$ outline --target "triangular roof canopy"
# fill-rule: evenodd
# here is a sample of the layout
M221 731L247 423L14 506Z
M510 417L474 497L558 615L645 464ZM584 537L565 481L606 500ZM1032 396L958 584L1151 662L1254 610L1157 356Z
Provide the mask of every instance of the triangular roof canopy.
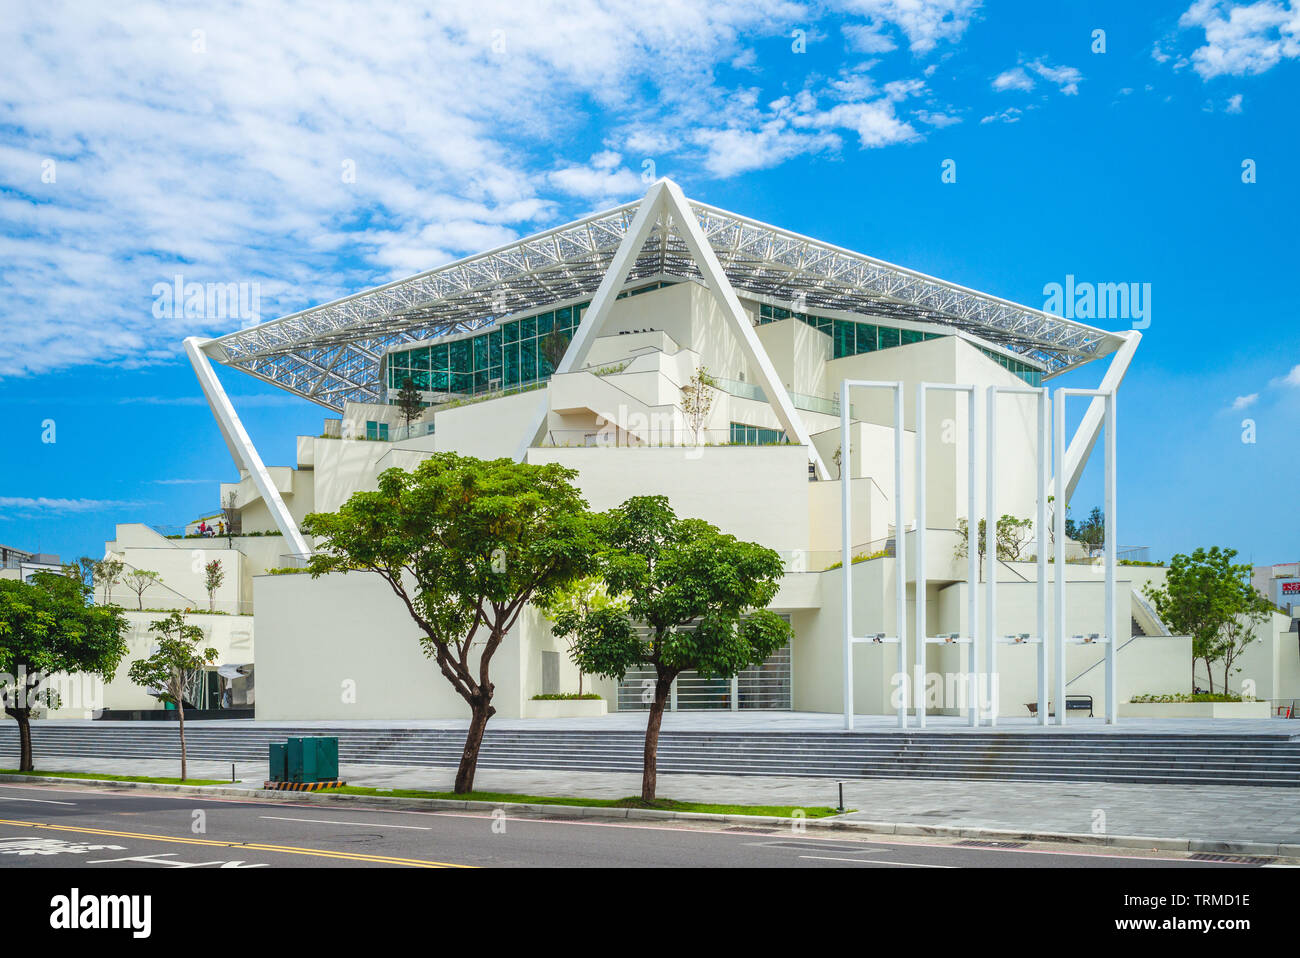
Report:
M639 200L436 269L232 333L206 343L203 350L214 359L329 408L341 410L346 401L375 402L380 400L379 360L394 345L480 328L507 316L593 295L643 201ZM925 275L700 203L686 200L735 291L791 302L799 297L807 310L836 309L868 316L909 318L958 328L1042 363L1050 376L1108 354L1123 342L1120 336ZM628 283L663 275L699 280L700 273L672 219L662 217L653 228L626 279Z

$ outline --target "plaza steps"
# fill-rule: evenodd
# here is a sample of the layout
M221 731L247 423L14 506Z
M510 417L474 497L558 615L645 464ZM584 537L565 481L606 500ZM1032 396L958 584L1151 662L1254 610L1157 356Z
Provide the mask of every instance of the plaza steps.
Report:
M1000 733L902 730L862 732L761 732L663 731L660 741L659 770L664 773L807 776L837 779L892 778L980 779L1014 781L1300 786L1300 742L1285 732L1259 735L1041 731ZM191 759L227 762L267 761L267 745L295 735L337 735L342 763L454 768L459 761L465 732L459 729L258 726L250 722L247 727L187 725L187 744ZM644 735L638 730L538 729L488 728L479 763L482 768L639 773ZM33 744L38 767L42 758L160 759L179 756L175 724L66 724L55 721L33 725ZM15 722L0 721L0 766L16 765L17 733Z

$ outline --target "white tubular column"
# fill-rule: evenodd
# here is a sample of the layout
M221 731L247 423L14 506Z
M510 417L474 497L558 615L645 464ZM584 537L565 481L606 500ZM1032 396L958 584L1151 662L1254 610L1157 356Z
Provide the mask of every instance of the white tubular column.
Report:
M1047 500L1052 463L1051 444L1051 398L1049 389L1045 386L1039 391L1038 416L1038 496L1036 521L1037 555L1036 573L1038 650L1037 670L1038 706L1038 724L1045 726L1049 723L1048 692L1049 682L1047 660L1048 636L1048 603L1047 599L1048 577L1048 542L1043 541L1046 535L1050 541L1048 530L1049 513Z
M899 728L907 728L908 687L905 646L906 626L906 561L903 493L904 407L902 382L843 380L839 394L841 409L840 477L842 496L843 649L845 730L854 728L853 663L853 648L858 643L886 644L895 643L897 648L897 672L902 684L898 690L897 719ZM851 437L850 393L852 387L891 389L894 401L894 454L895 558L895 634L889 637L883 631L864 636L855 636L853 626L852 548Z
M1054 400L1055 423L1054 442L1056 467L1053 518L1055 546L1054 564L1055 570L1053 649L1054 661L1054 699L1057 725L1065 725L1065 623L1065 528L1066 506L1066 470L1062 467L1065 457L1065 389L1057 388Z
M184 342L184 347L224 440L237 467L248 474L260 494L279 530L296 555L307 556L313 551L302 535L219 381L203 348L206 342L196 337L189 337Z
M915 668L913 697L918 728L926 728L925 676L927 639L926 608L926 483L927 463L925 437L926 393L925 383L918 385L915 410L916 462L916 500L914 512L916 516L915 633Z
M1105 427L1104 482L1104 535L1105 623L1103 632L1071 636L1066 636L1065 597L1064 527L1066 484L1064 477L1066 470L1058 468L1056 484L1056 564L1056 625L1059 660L1056 672L1056 700L1057 725L1065 725L1065 672L1064 657L1067 644L1105 644L1106 720L1108 724L1118 723L1116 660L1119 639L1116 633L1116 579L1117 549L1115 516L1117 485L1116 476L1115 392L1103 390L1057 388L1056 393L1056 450L1059 457L1064 455L1064 417L1066 400L1071 396L1085 396L1102 401Z
M1051 469L1051 395L1047 388L989 386L987 397L986 527L985 548L986 556L993 556L985 586L985 623L986 663L991 701L987 717L990 726L996 726L999 715L998 686L998 646L1002 644L1019 645L1036 644L1037 663L1036 676L1038 724L1048 724L1048 676L1047 659L1048 614L1047 591L1048 569L1047 543L1042 542L1049 526L1047 502ZM998 516L996 458L996 425L998 397L1003 394L1034 396L1037 402L1037 510L1035 525L1037 542L1036 632L999 636L997 632L997 591L996 522Z
M1116 393L1112 390L1106 394L1105 421L1105 505L1104 530L1105 596L1107 631L1111 633L1106 648L1106 720L1108 724L1116 724L1118 720L1118 708L1116 658L1119 644L1116 630L1116 572L1118 543L1116 534L1117 522L1117 470Z
M971 726L978 726L978 614L979 564L977 459L978 455L977 402L977 386L920 382L918 386L916 416L917 470L917 504L916 639L916 669L914 698L920 727L925 727L925 704L926 650L928 644L968 644L967 666L968 720ZM968 525L967 534L968 568L967 593L967 634L953 633L930 637L926 624L925 520L926 461L925 422L926 395L929 390L966 393L968 402Z

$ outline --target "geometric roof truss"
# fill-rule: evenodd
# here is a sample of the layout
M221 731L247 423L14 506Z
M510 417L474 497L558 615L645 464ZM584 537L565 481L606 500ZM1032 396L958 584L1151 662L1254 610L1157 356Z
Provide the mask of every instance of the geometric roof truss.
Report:
M593 295L643 201L635 201L420 274L222 336L204 344L204 351L215 360L339 412L347 401L376 402L381 399L380 358L392 346L482 328L502 318ZM861 315L919 320L964 330L1038 362L1051 376L1112 352L1124 340L1114 334L928 276L688 199L689 208L734 290L799 304L799 310L832 309ZM656 276L703 279L672 217L658 219L624 281L635 282Z

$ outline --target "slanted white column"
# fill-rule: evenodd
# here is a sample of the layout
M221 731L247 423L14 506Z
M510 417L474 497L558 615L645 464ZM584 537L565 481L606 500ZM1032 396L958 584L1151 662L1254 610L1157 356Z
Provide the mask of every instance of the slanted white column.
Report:
M757 375L757 381L787 435L805 447L819 479L829 479L829 473L781 380L756 335L737 296L679 186L670 180L662 178L650 188L614 255L556 373L566 373L580 367L598 333L604 325L627 276L656 223L662 221L664 230L672 220L701 273L706 286L715 295L730 329L738 338L742 353ZM514 458L521 461L545 423L549 401L542 396Z
M1065 473L1064 493L1067 500L1073 493L1088 461L1102 427L1106 408L1105 396L1116 393L1124 377L1142 337L1139 331L1131 330L1119 334L1126 340L1115 353L1099 386L1088 406L1083 417L1062 458L1057 461L1055 468Z
M277 527L294 554L305 556L313 551L301 533L219 381L203 348L205 341L197 337L189 337L184 342L184 346L223 438L237 467L248 474L262 497Z

